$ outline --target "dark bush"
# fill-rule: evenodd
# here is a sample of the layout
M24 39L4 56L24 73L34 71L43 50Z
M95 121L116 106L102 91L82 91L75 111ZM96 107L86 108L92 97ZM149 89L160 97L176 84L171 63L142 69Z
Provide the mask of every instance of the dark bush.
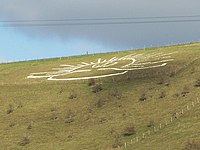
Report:
M154 125L154 121L153 120L149 120L147 124L147 127L153 127Z
M158 82L158 84L161 84L159 85L164 84L165 80L163 77L161 77Z
M72 90L69 94L69 98L68 96L69 99L73 99L77 98L77 96L76 92Z
M109 94L112 96L118 98L116 99L121 99L122 97L122 93L117 89L112 89L111 93Z
M179 93L175 93L173 96L175 98L177 98L181 95Z
M89 79L88 82L88 86L94 86L95 84L95 80L93 79Z
M13 105L11 104L10 103L7 110L7 114L11 114L13 111Z
M139 99L140 101L144 101L147 100L147 97L145 93L142 93Z
M51 114L51 118L49 119L54 120L58 119L58 117L56 111L52 111Z
M74 115L72 111L73 110L69 110L67 113L65 120L65 123L72 123L74 120Z
M13 127L17 124L15 122L11 122L9 125L9 127Z
M163 85L168 86L171 84L168 82Z
M183 97L187 96L187 95L189 92L189 88L186 86L184 86L183 91L181 93Z
M112 143L112 148L118 148L123 146L121 138L121 135L117 133L114 131L111 132L116 134L114 136L115 139L113 145Z
M103 90L103 89L101 84L97 84L92 87L92 92L97 93Z
M164 91L162 91L159 96L160 99L164 98L165 96L166 98L166 92Z
M23 106L22 102L20 101L18 104L17 108L22 108Z
M63 87L61 87L59 91L59 94L62 94L64 91Z
M97 108L101 108L105 103L106 102L102 99L104 98L99 98L96 103L95 106L96 104Z
M175 76L176 72L174 71L170 73L169 77L171 77Z
M181 150L200 150L200 141L196 141L192 140L194 141L188 141L185 145L185 147Z
M130 136L136 133L134 125L129 125L129 126L125 128L123 132L123 136Z
M30 140L28 136L26 134L19 143L20 146L24 146L30 143Z
M196 87L200 87L200 79L198 79L195 83L195 85Z

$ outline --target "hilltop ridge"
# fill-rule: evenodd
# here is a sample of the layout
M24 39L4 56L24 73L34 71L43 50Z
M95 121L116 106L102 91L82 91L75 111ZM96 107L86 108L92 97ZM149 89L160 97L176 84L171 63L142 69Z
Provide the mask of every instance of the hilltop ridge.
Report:
M198 97L200 100L200 90L198 84L200 77L200 42L168 46L117 52L58 58L43 60L36 60L4 64L0 64L0 139L1 137L0 146L3 149L25 149L32 150L36 149L45 150L65 149L78 150L113 149L118 146L124 149L127 142L126 149L156 149L181 149L187 146L189 140L199 141L199 116ZM141 138L146 131L152 132L149 136L145 135L145 139L136 139L137 137ZM185 113L180 115L183 108ZM173 122L169 123L171 118L173 118ZM162 130L158 130L161 124ZM190 110L186 111L188 105ZM195 108L192 106L194 101ZM177 116L177 111L180 116ZM157 132L154 131L156 127Z

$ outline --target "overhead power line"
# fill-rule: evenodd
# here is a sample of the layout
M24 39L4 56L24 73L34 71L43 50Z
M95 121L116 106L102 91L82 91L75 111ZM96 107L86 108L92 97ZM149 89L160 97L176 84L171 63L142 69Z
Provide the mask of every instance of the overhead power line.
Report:
M189 20L185 19L186 20L164 20L148 21L123 21L107 22L92 22L76 23L20 23L8 24L4 24L0 25L0 27L45 27L62 26L79 26L96 25L117 25L140 24L152 24L169 23L185 23L200 22L200 19L193 20Z
M0 23L24 23L28 22L26 23L33 22L60 22L77 21L103 21L107 20L105 21L120 20L133 20L150 19L172 19L189 18L199 18L200 16L200 15L181 15L183 16L179 15L180 16L176 15L178 16L160 16L144 17L120 17L104 18L79 18L63 19L32 19L16 20L0 20Z

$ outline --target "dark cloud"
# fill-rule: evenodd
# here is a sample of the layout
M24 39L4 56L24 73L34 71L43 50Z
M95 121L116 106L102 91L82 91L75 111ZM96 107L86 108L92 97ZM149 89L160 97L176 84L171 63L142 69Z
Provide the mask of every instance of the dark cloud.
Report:
M195 15L200 14L200 1L196 0L167 0L169 1L153 0L149 1L145 0L28 0L14 0L10 1L6 0L0 0L0 12L1 16L9 20L28 19L59 19L82 18L98 18L121 17L157 16L191 15ZM200 40L200 32L199 27L200 23L173 23L169 24L154 24L120 25L74 26L45 27L23 28L16 28L26 34L38 37L47 37L56 36L64 40L75 38L79 38L95 41L99 43L113 47L113 49L136 47L140 47L146 45L166 44L172 42L182 42L196 40Z

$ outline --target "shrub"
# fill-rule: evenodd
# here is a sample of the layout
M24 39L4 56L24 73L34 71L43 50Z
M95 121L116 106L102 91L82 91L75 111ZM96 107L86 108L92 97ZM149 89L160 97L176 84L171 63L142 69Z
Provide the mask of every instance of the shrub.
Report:
M134 125L129 125L129 126L125 128L123 132L123 136L130 136L136 133Z
M200 79L198 79L195 83L195 85L196 87L200 87Z
M100 124L107 122L107 119L105 117L101 117L100 119L99 117L99 123L102 123Z
M177 98L181 95L179 93L175 93L173 96L173 97Z
M7 114L11 114L13 111L13 105L11 104L10 103L7 110Z
M95 80L93 79L89 79L88 82L88 86L94 86L95 84Z
M147 97L145 93L142 93L139 99L140 101L144 101L147 100Z
M67 113L65 120L65 123L72 123L74 120L74 116L72 110L70 109Z
M62 94L64 91L63 87L61 87L59 91L59 94Z
M19 143L20 146L24 146L30 143L30 140L28 136L26 134Z
M28 130L32 129L32 124L31 121L27 127Z
M154 121L153 120L149 120L147 124L147 127L153 127L154 125Z
M184 86L183 91L181 93L183 97L187 96L187 95L189 92L189 88L186 86Z
M165 96L166 98L166 94L165 91L162 91L159 96L160 99L164 98Z
M112 143L112 148L115 148L113 149L121 147L124 145L122 143L120 134L116 133L115 134L114 138L115 138L113 145Z
M161 77L158 82L158 84L161 84L159 85L164 84L165 81L163 77Z
M92 92L97 93L103 90L103 89L101 84L97 84L92 87Z
M11 122L9 125L9 127L13 127L17 124L15 122Z
M97 108L101 108L105 103L105 101L101 98L99 98L96 103L95 106L96 104Z
M117 89L113 89L110 94L112 96L118 98L116 99L121 99L122 95L122 93Z
M68 96L69 99L73 99L77 98L77 94L72 90L69 94L69 98Z
M185 145L185 147L181 150L200 150L200 141L196 141L192 140L194 141L188 141Z
M169 76L170 77L171 77L175 76L176 72L174 71L172 71Z
M20 101L18 104L17 108L22 108L23 106L22 102Z
M55 120L58 119L57 115L55 111L50 112L52 113L51 116L51 120Z

